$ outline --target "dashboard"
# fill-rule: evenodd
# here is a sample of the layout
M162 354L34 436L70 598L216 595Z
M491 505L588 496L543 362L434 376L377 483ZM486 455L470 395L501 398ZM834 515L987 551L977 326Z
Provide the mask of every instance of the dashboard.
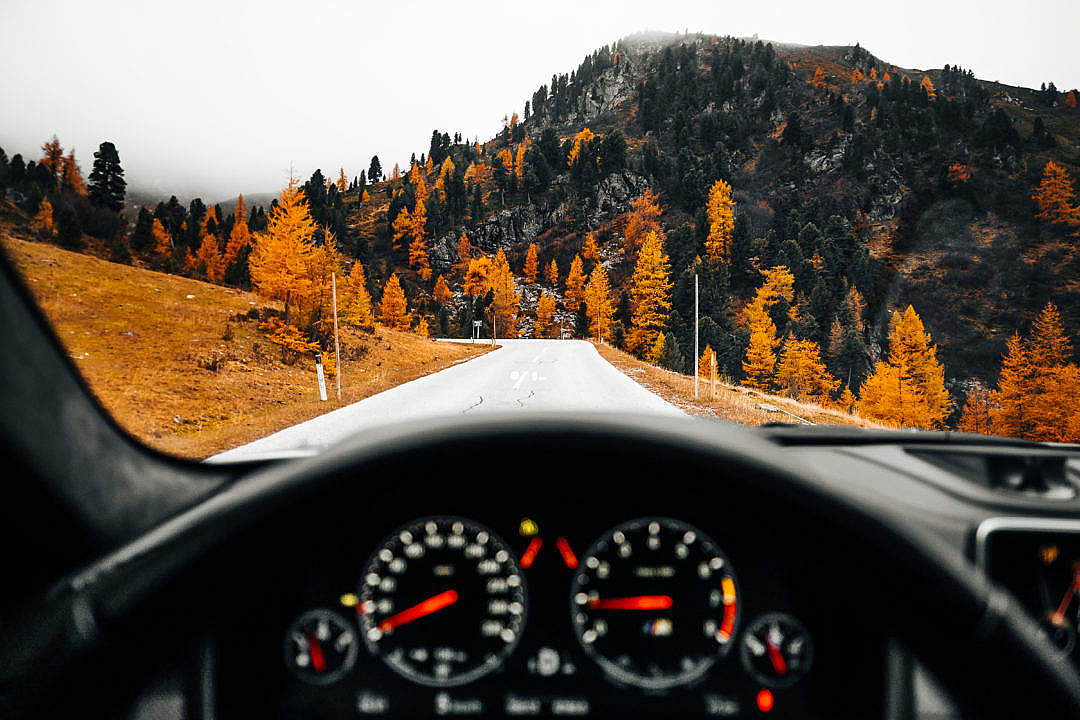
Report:
M407 516L398 506L428 509L423 494L444 495L443 490L401 491L408 478L381 493L380 511L349 521L356 509L348 489L336 502L316 501L294 511L287 534L258 533L233 562L265 587L287 588L234 615L218 631L218 694L222 717L261 715L277 717L609 717L681 715L703 717L868 717L882 714L885 645L879 629L859 625L832 593L839 587L825 570L806 565L780 541L786 516L748 512L733 493L703 492L692 478L684 490L662 489L673 477L619 482L612 477L586 482L529 473L512 487L486 482L458 487L457 501L429 503L454 510Z

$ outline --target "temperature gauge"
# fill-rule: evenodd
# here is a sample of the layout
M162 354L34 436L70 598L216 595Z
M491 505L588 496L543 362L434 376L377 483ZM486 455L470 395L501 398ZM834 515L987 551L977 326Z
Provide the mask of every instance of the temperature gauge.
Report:
M748 673L764 685L771 687L784 687L792 685L804 676L810 669L813 657L813 647L809 634L799 621L786 613L771 613L759 617L745 630L741 650L742 661Z
M338 614L324 609L316 609L302 614L290 627L285 638L285 662L290 671L303 681L318 685L330 684L342 678L354 666L357 655L357 635L353 628Z

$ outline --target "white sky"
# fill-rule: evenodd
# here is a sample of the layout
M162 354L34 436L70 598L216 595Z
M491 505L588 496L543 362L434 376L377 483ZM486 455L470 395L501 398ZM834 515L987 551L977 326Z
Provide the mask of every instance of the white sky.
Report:
M334 176L342 165L351 179L378 153L386 170L427 149L432 129L488 138L500 128L503 115L516 110L555 72L569 72L593 49L639 30L699 31L810 44L861 44L886 62L922 69L958 63L981 78L1032 87L1052 79L1061 90L1080 86L1080 1L1036 0L1029 2L912 0L877 11L869 2L618 0L543 0L532 2L309 1L188 0L180 4L145 0L2 0L0 15L0 148L36 160L43 141L56 132L65 148L73 146L86 175L98 144L107 138L117 145L130 186L216 201L236 194L277 191L287 179L290 162L304 178L317 167Z

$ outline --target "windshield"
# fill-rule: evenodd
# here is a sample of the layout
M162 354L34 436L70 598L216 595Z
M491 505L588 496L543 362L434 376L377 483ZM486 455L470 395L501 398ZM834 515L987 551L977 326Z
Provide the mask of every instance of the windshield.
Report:
M424 417L543 411L686 414L750 424L780 423L953 430L1059 442L1080 442L1080 194L1080 57L1065 29L1080 26L1076 8L1064 9L1036 59L1002 28L900 41L882 18L851 26L851 44L822 45L836 36L824 18L749 17L728 27L704 3L677 17L613 6L565 9L609 37L566 32L553 10L535 21L552 42L518 48L519 36L487 18L483 53L449 51L443 38L477 34L471 12L431 11L413 38L390 41L400 10L324 6L300 14L262 7L257 22L227 3L210 24L177 23L155 10L139 16L74 7L56 22L73 29L66 68L30 64L31 48L45 46L50 9L18 1L4 10L11 39L0 50L5 67L0 110L0 239L69 355L103 405L129 433L152 447L184 457L230 459L314 451L364 430ZM132 41L103 48L97 40L119 16Z

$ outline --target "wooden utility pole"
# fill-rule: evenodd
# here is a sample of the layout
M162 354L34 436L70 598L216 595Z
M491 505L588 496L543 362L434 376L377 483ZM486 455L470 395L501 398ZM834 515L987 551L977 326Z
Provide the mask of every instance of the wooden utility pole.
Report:
M710 355L711 378L711 391L710 395L711 399L715 400L716 394L717 370L716 355L714 350Z
M699 325L698 314L699 310L698 299L698 276L695 272L695 325L694 348L694 397L697 401L699 393L699 341L698 337Z
M336 272L332 272L332 305L334 320L334 338L335 360L335 369L337 396L339 403L341 399L341 369L340 352L338 328L338 318L336 296Z

